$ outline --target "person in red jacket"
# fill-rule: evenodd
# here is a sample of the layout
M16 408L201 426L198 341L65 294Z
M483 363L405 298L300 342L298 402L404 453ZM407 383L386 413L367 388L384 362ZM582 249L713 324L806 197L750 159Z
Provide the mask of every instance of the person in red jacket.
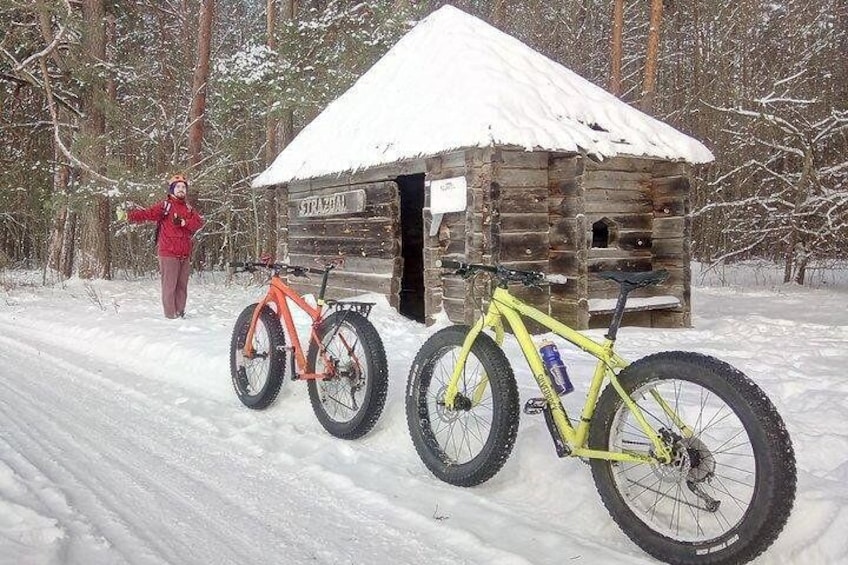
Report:
M168 195L166 199L147 208L124 211L118 210L118 219L126 219L129 223L158 222L157 231L158 235L157 242L161 281L161 294L164 313L166 318L184 317L187 298L187 289L190 270L190 257L192 249L192 235L202 227L204 219L186 200L188 183L184 175L178 174L169 179Z

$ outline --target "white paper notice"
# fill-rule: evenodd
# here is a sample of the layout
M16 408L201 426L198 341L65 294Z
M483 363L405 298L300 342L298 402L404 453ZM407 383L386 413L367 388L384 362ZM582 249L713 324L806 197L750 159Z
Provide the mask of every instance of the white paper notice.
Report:
M466 178L463 176L446 179L434 180L430 181L431 211L432 215L461 211L465 210L467 205L466 194L467 189Z

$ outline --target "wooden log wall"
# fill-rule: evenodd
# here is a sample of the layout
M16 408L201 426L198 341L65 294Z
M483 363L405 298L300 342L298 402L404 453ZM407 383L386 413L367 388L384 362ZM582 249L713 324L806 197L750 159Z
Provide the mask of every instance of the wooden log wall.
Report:
M590 316L587 299L609 299L617 297L620 287L615 283L594 278L593 273L609 270L638 271L666 268L672 273L666 285L633 291L632 297L674 295L683 305L678 309L628 313L622 323L629 325L655 325L676 327L689 325L689 309L688 204L688 170L685 165L648 160L619 157L598 163L583 157L553 154L550 159L549 176L549 209L551 224L550 272L565 275L569 280L567 285L552 285L551 311L553 315L578 328L606 326L609 322L609 315ZM593 246L593 226L598 221L608 225L609 243L606 248Z
M473 319L472 289L468 282L457 276L444 274L444 270L436 266L436 262L442 258L479 263L482 259L482 234L469 228L469 215L473 221L473 208L482 209L482 184L475 187L475 182L482 183L482 179L477 179L480 167L473 164L476 156L482 160L485 156L474 151L459 151L432 158L426 160L427 181L459 177L466 177L468 210L445 214L442 218L437 235L429 236L433 220L430 209L431 195L429 188L425 190L424 216L425 242L424 247L425 282L425 317L429 320L442 309L452 322L470 323Z
M652 269L652 237L653 213L651 183L653 161L618 157L598 163L587 159L584 181L586 197L586 236L588 241L587 268L589 274L588 299L609 299L618 297L619 287L616 283L597 279L590 275L602 271L648 271ZM595 222L606 220L610 225L610 242L607 248L592 247L592 228ZM656 286L631 292L632 297L653 295Z
M567 276L568 282L541 291L517 287L512 290L523 299L578 329L609 322L604 316L589 317L588 298L614 298L619 290L617 284L593 279L591 274L603 270L639 271L665 267L672 273L667 285L634 291L633 296L675 295L682 303L680 309L630 313L624 318L627 324L679 327L690 325L689 213L689 170L687 165L618 157L599 164L579 155L552 154L508 148L490 148L459 151L437 157L346 175L292 183L288 188L288 232L284 242L291 264L314 265L316 259L345 255L346 267L331 276L327 297L340 299L370 291L387 295L391 304L397 306L401 274L398 186L390 180L400 175L427 172L427 181L464 176L467 184L467 210L444 215L437 234L431 236L430 190L425 190L424 220L425 316L430 321L441 309L455 322L472 323L482 312L486 290L436 267L436 261L442 258L487 263L501 263L518 269L537 270ZM299 217L297 203L304 198L330 195L353 190L365 191L365 208L355 213L317 217ZM592 248L592 225L601 219L609 223L611 243L607 248ZM317 292L320 280L291 281L301 292Z
M690 326L689 253L690 230L688 217L689 207L688 168L685 164L626 158L615 158L601 163L587 162L584 184L586 191L586 218L589 247L587 268L589 273L588 298L608 299L617 297L620 287L614 282L593 279L590 274L605 270L643 271L665 268L671 273L664 285L635 290L630 296L634 298L650 296L674 296L682 303L679 308L626 313L623 325L681 327ZM591 247L592 223L607 219L611 226L611 243L607 249ZM589 327L606 327L611 315L602 314L590 318Z
M288 206L288 186L279 186L275 188L276 192L275 205L276 206L275 215L277 223L277 247L275 251L275 257L280 260L288 256L288 227L289 223Z
M359 176L316 179L289 184L287 205L288 223L287 244L289 263L307 266L319 266L329 258L345 256L345 265L330 275L326 296L334 300L373 292L386 295L391 305L397 306L402 264L399 255L399 198L396 182L385 180L387 175L398 174L395 170L378 169ZM305 199L330 196L360 190L364 196L364 209L349 213L330 212L304 216L301 208ZM314 275L309 279L290 279L290 283L300 292L317 293L320 288L320 278ZM354 182L363 179L371 179L362 183Z
M514 269L549 272L549 253L551 245L548 211L549 190L548 183L548 152L530 152L515 148L497 148L493 154L491 193L491 237L492 261ZM510 287L511 292L522 300L546 313L550 312L550 287L528 288L516 283ZM543 329L533 322L526 321L531 332L538 333Z
M467 281L455 276L446 275L434 266L437 259L444 258L487 264L499 263L518 269L547 271L549 246L547 153L529 153L522 150L501 148L467 150L428 160L428 179L433 180L465 175L467 186L467 210L463 213L445 214L437 236L428 237L425 253L427 296L426 313L429 318L442 307L453 322L471 323L481 315L485 307L488 290L484 280ZM516 295L545 312L549 311L549 290L528 289L517 285L511 289ZM425 228L429 234L432 220L428 191L425 203Z
M653 206L652 253L653 267L657 269L664 268L670 272L670 277L661 288L662 294L675 295L681 303L681 307L670 310L656 310L651 312L651 325L655 327L691 327L691 263L690 246L691 242L690 193L689 179L691 172L690 166L684 163L656 162L652 168L651 191Z
M550 289L550 315L579 330L588 327L588 273L587 269L588 247L587 230L591 231L591 223L587 228L586 207L586 191L584 185L584 157L577 155L550 154L548 171L548 210L550 226L550 249L547 272L553 275L564 275L568 281L564 284L551 284Z

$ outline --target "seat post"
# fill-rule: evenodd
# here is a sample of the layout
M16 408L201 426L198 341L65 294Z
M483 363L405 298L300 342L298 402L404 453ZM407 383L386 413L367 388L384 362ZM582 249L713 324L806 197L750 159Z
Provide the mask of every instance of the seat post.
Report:
M325 267L322 277L322 280L320 288L317 299L318 299L319 303L323 303L326 290L330 273L335 267L331 264Z
M628 293L638 287L623 280L620 284L620 291L610 325L607 334L604 336L611 341L615 341L616 339L618 330L621 324L626 304Z

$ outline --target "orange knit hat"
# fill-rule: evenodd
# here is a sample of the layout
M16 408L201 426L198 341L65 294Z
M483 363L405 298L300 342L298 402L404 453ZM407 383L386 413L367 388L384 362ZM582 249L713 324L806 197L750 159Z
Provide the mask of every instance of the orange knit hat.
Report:
M169 179L168 184L168 192L173 194L174 190L174 185L179 182L183 182L188 190L188 182L183 174L175 174Z

